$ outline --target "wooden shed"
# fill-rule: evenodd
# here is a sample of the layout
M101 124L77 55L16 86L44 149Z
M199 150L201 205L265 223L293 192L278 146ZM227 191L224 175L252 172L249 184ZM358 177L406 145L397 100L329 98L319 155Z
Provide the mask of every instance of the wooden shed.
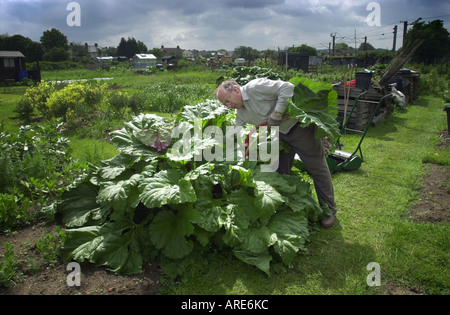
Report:
M21 81L21 79L29 76L26 72L26 68L25 57L20 51L0 51L0 82L17 81Z

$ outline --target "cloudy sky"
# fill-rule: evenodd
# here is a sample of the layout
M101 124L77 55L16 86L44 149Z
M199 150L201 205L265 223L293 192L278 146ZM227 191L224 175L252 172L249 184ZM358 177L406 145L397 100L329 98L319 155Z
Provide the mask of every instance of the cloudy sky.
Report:
M450 0L380 0L375 2L368 0L223 0L78 0L79 9L68 9L69 0L0 0L0 34L14 35L19 34L38 42L45 30L56 28L67 36L69 42L97 44L102 47L119 45L121 37L132 37L145 43L149 49L163 45L167 47L179 46L184 49L212 50L221 49L231 50L240 45L249 46L259 50L284 48L295 45L307 44L318 49L328 49L331 34L336 34L336 43L344 42L354 47L356 38L357 47L364 41L365 35L374 47L392 49L393 41L393 27L398 24L397 49L401 46L403 31L403 21L413 22L420 17L427 21L438 19L443 20L445 28L450 29ZM69 26L67 20L69 14L72 25L79 16L80 26Z

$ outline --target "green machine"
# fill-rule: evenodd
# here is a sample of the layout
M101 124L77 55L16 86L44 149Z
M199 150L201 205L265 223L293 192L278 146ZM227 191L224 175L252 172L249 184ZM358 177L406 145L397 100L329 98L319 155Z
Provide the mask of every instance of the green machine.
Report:
M362 133L362 136L356 148L352 153L348 152L342 151L342 145L339 138L337 139L336 144L337 149L327 155L326 159L331 173L334 173L344 171L352 171L360 168L364 159L361 146L369 128L381 105L385 99L392 96L391 93L382 97L379 101L367 125ZM342 125L341 130L342 135L347 128L349 122L349 118L353 113L361 97L367 93L367 91L365 91L356 98L351 110L347 117L345 124ZM294 161L294 166L303 171L306 171L306 168L297 154ZM364 101L367 102L377 103L372 101Z

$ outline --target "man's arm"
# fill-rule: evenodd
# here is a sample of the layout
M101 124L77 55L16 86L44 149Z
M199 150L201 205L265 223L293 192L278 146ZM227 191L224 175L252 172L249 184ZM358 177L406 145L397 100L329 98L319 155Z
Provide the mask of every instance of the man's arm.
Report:
M277 82L278 90L277 92L278 96L278 100L274 110L274 112L279 112L277 113L283 114L288 106L287 99L292 98L294 91L295 86L292 83L283 81L275 81Z
M292 83L283 81L276 81L278 99L274 111L270 115L268 121L268 126L276 126L280 125L283 118L283 114L286 110L288 105L287 99L292 98L294 91L294 86Z

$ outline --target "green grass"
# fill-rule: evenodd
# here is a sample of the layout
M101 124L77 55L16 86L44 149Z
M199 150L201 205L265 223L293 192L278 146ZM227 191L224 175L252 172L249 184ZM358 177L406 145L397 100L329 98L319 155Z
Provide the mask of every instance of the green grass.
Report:
M20 126L19 122L15 119L16 113L13 112L16 107L16 102L22 95L8 94L0 94L0 125L3 124L5 129L11 132L16 133L20 130Z
M81 139L73 136L70 140L70 146L72 150L72 154L75 159L82 161L91 163L95 165L98 165L100 161L112 158L119 153L114 145L105 141L87 138Z

